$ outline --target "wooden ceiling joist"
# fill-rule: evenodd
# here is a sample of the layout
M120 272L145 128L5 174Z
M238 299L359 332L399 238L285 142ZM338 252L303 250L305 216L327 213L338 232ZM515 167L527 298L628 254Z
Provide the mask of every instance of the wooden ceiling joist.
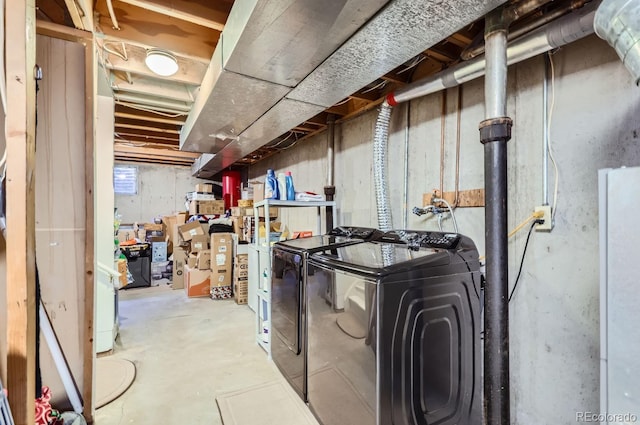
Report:
M133 121L152 122L161 125L171 125L180 126L184 125L185 120L184 116L175 117L175 118L159 115L144 111L137 111L134 113L124 111L132 108L123 107L121 104L116 106L115 118L118 120L124 119Z
M140 119L133 119L121 117L116 116L115 124L126 124L132 126L140 126L145 127L149 126L155 129L160 130L174 130L179 134L180 126L172 122L166 123L159 123L148 120Z
M98 13L97 20L98 29L109 39L145 46L160 46L164 49L176 55L197 59L209 62L220 35L218 31L155 12L127 4L117 0L113 0L113 7L120 30L114 29L107 9L106 2L101 1L96 4Z
M165 129L151 126L147 126L137 125L115 122L115 129L121 128L133 130L136 130L137 133L144 134L152 134L156 135L160 134L169 135L175 135L177 139L180 131L173 129Z
M233 2L220 1L168 0L120 0L123 2L144 9L168 16L173 17L221 32L222 32Z

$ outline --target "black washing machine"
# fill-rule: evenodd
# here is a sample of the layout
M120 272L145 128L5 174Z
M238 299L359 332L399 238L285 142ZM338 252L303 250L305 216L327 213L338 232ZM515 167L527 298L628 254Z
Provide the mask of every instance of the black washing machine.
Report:
M323 250L310 255L307 267L314 272L308 276L306 285L308 334L307 339L307 389L309 406L322 425L476 425L482 423L480 374L481 362L480 279L478 254L474 243L467 237L452 233L409 231L391 231L375 241Z
M306 381L305 377L306 359L306 327L305 284L307 275L310 271L307 267L306 262L310 254L325 249L331 251L338 247L360 243L380 237L384 233L375 229L356 227L337 227L325 235L285 241L274 244L272 252L271 315L271 354L273 360L290 384L303 400L306 400Z

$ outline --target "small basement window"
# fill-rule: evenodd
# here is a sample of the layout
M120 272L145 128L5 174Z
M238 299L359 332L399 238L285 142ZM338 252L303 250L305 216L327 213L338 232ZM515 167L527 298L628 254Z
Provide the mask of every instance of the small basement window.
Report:
M138 186L138 168L131 166L115 166L114 169L113 176L114 190L115 194L136 195Z

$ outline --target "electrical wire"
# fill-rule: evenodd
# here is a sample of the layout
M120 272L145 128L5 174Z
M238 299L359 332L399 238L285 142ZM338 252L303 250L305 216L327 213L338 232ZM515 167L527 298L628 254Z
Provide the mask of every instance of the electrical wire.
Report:
M187 115L187 112L182 112L168 113L159 111L150 107L146 107L136 104L129 102L118 100L116 98L115 103L120 105L130 107L130 108L152 113L166 117L171 118L175 118Z
M108 44L112 44L111 42L107 42L105 41L102 45L102 49L103 49L107 52L115 55L119 57L124 61L128 61L128 55L126 50L126 46L124 42L121 42L123 52L122 53L107 47Z
M526 253L530 238L533 230L536 224L542 224L544 221L540 219L536 219L530 227L525 244L522 255L518 273L515 282L508 299L509 303L511 301L517 287L522 271Z
M551 128L552 116L555 105L555 70L551 51L547 53L549 59L551 75L551 98L549 107L547 127L548 150L548 154L554 168L555 180L554 187L553 202L552 215L551 219L555 221L555 217L557 210L557 204L559 181L559 170L553 152L551 136Z
M434 198L433 197L432 202L437 203L444 203L448 209L454 225L454 229L455 233L459 233L457 222L454 211L450 204L445 199L441 198Z

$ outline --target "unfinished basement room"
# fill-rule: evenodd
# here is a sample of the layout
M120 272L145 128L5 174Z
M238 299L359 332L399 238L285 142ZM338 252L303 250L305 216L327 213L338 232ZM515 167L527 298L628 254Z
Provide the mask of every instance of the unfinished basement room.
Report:
M0 425L511 425L640 424L640 248L633 238L640 238L640 0L1 0L0 5L0 124L0 406Z

